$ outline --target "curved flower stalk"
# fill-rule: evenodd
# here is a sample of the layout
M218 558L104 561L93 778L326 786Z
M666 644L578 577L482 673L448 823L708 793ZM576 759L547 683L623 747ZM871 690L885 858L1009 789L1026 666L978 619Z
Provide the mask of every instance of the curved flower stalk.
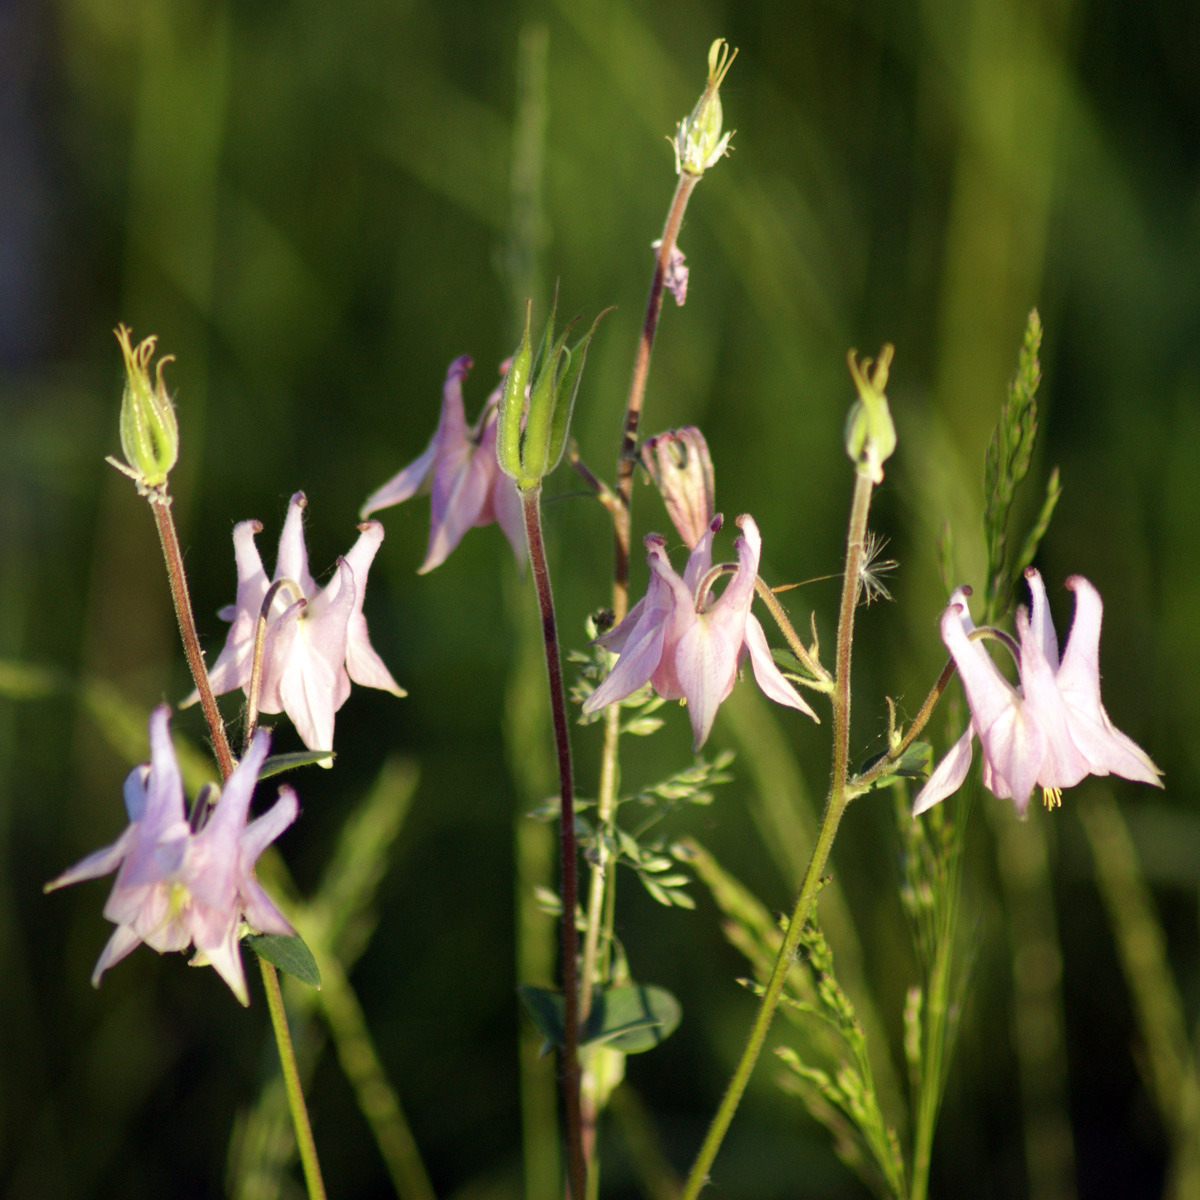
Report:
M723 523L718 513L692 551L682 578L674 571L667 556L664 538L651 534L646 539L651 575L648 591L618 626L597 641L620 656L611 673L583 704L583 713L592 714L640 689L648 681L663 698L686 700L694 735L694 748L698 750L708 737L719 706L732 691L739 665L748 653L757 684L768 697L817 719L816 715L775 666L761 625L751 612L761 548L761 537L752 516L742 515L737 522L744 534L737 539L738 568L722 594L714 601L708 587L712 565L712 539Z
M475 426L466 426L461 383L474 363L468 355L453 360L447 372L438 427L426 451L369 497L359 514L365 519L375 511L404 501L424 491L431 492L431 525L426 557L417 573L428 573L445 560L469 528L497 521L511 544L519 566L523 566L527 555L522 510L515 483L501 472L496 456L497 412L502 384L491 393Z
M1161 787L1161 773L1146 753L1112 724L1100 699L1099 642L1103 605L1095 586L1079 575L1068 578L1066 585L1076 596L1074 623L1061 660L1043 583L1035 568L1024 572L1032 597L1032 610L1017 610L1019 688L1014 688L1000 672L982 644L968 637L974 627L965 604L970 588L957 589L941 618L941 637L954 658L972 713L967 730L936 768L914 802L916 816L959 789L971 763L973 739L978 735L983 751L983 784L998 797L1013 799L1019 813L1024 814L1035 785L1044 789L1050 804L1056 802L1060 790L1078 784L1086 775L1115 775Z
M117 927L96 964L91 981L98 987L103 973L143 942L159 952L182 951L192 944L201 958L214 967L244 1006L249 1002L238 944L241 919L259 932L290 936L296 932L259 885L254 870L258 857L296 818L299 801L291 788L281 787L278 800L266 814L247 824L249 805L270 741L270 734L261 730L227 782L209 820L199 832L193 832L185 814L183 784L169 732L170 708L156 707L150 719L151 762L135 768L126 779L124 797L130 824L114 844L89 856L44 886L46 891L119 871L103 913Z
M303 529L304 494L298 491L291 499L281 538L273 580L268 581L254 538L263 526L254 520L238 523L233 533L238 575L237 602L218 613L232 624L223 649L208 676L214 694L222 694L240 687L249 694L257 625L269 592L277 584L268 613L258 708L265 713L285 712L310 750L332 749L335 714L348 697L352 682L385 690L399 697L406 695L371 646L362 608L368 571L384 536L381 524L373 521L362 524L358 540L344 558L340 558L333 580L320 589L309 572ZM183 702L186 707L199 697L195 691Z

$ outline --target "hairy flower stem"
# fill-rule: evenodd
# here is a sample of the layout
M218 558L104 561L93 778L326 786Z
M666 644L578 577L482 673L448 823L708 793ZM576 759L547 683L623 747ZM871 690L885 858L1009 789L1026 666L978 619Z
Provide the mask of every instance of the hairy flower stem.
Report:
M835 686L831 698L834 711L834 742L831 786L823 819L804 880L745 1048L691 1170L680 1200L695 1200L708 1179L708 1174L759 1057L805 924L813 906L840 820L848 803L847 774L849 756L850 672L854 616L857 602L872 484L868 476L857 474L852 505L838 627Z
M170 508L170 497L164 486L149 496L163 550L173 600L187 660L199 694L223 781L228 780L234 769L233 757L224 723L211 688L195 623L177 534ZM294 1050L287 1027L276 968L264 959L259 958L292 1117L310 1200L325 1200L325 1193L310 1124L299 1079ZM254 669L259 683L261 679L262 638L256 645ZM258 697L255 693L250 700L256 711Z
M203 712L209 728L222 780L228 780L235 766L223 720L210 685L197 632L185 575L181 550L171 510L171 499L164 485L162 489L152 492L149 499L163 550L170 588L188 665L199 693Z
M578 948L575 921L578 894L574 810L573 776L565 694L553 599L541 527L539 485L521 492L531 569L534 578L540 610L560 780L561 800L560 823L561 971L564 1012L564 1032L561 1067L571 1194L577 1200L584 1199L586 1170L582 1136L578 1042L579 1026L579 987L577 969Z

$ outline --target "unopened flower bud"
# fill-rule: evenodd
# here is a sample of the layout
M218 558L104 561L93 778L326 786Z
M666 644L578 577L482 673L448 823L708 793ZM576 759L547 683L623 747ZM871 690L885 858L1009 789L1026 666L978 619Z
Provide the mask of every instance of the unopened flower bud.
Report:
M704 438L699 429L689 426L655 435L643 444L641 452L642 461L662 496L673 524L691 551L697 543L707 530L714 513L714 476L711 458Z
M719 88L737 52L731 51L723 38L718 38L711 45L708 58L708 77L705 90L688 117L679 123L674 141L677 174L686 171L693 175L700 176L726 153L733 131L722 133L723 117Z
M163 378L163 367L175 357L166 355L158 360L154 382L150 379L149 369L156 345L155 336L147 337L135 347L130 343L131 331L121 324L115 332L125 360L126 380L120 411L120 438L127 466L110 457L107 461L135 480L140 494L147 495L162 488L178 457L179 437L175 411Z
M885 390L894 349L890 344L884 344L872 372L872 359L866 358L859 364L854 349L848 353L848 365L859 396L848 414L845 436L847 453L856 466L859 474L868 476L876 485L883 480L882 464L894 451L897 440Z

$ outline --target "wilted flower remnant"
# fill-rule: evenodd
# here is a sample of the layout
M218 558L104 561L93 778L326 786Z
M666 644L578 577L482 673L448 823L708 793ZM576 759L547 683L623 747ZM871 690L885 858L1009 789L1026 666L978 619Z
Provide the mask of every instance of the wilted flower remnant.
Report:
M1060 662L1056 635L1049 617L1046 593L1039 573L1031 567L1025 573L1032 597L1032 611L1021 608L1017 613L1019 688L1014 688L1002 675L980 641L969 636L974 627L965 604L970 588L958 588L941 617L941 635L957 666L970 707L971 720L967 730L934 771L915 801L914 815L925 811L961 787L972 759L972 740L978 735L983 750L983 784L998 797L1011 799L1023 815L1035 786L1041 786L1050 804L1057 803L1060 790L1078 784L1086 775L1115 775L1161 787L1160 771L1140 747L1114 727L1101 703L1098 655L1103 602L1095 588L1082 576L1071 576L1065 585L1076 594L1075 616L1068 642Z
M761 547L760 531L748 514L737 519L744 535L737 539L738 568L722 594L714 601L711 594L712 540L723 520L718 514L692 551L682 579L671 566L662 537L650 534L646 539L651 576L647 592L617 627L597 641L620 656L610 675L586 700L582 710L590 715L634 692L649 682L664 699L686 699L694 735L694 748L699 750L709 735L718 707L731 693L740 663L748 653L757 684L769 698L818 718L776 667L760 623L750 610L755 590Z
M671 521L691 551L706 533L714 515L714 471L707 444L699 429L689 426L676 430L670 430L645 440L641 452L642 462L663 497Z
M263 526L257 521L241 521L233 531L238 578L236 603L218 614L232 623L225 645L208 677L215 695L240 687L249 692L258 620L269 591L276 587L268 614L258 708L264 713L286 712L307 747L314 750L332 750L335 714L348 698L351 682L405 695L371 645L362 609L368 572L384 534L378 521L364 522L357 542L339 563L332 579L322 590L310 575L303 529L304 493L292 496L280 541L273 581L267 578L254 539ZM194 692L184 703L193 703L199 696Z
M254 867L263 850L293 822L299 809L296 794L283 786L276 802L264 815L246 824L256 780L269 748L270 734L261 730L228 781L208 820L198 832L192 830L185 812L182 779L169 732L169 707L159 706L150 719L151 761L131 771L123 789L130 825L114 844L89 856L46 885L46 891L119 871L103 915L117 927L96 964L91 981L98 987L104 971L125 957L142 941L160 953L185 950L190 944L213 966L244 1005L249 1001L237 939L242 918L256 931L290 937L296 932L256 881Z
M443 562L470 527L497 522L509 540L519 565L525 563L526 547L521 505L514 482L501 472L496 457L497 409L501 394L500 385L491 393L474 428L466 425L461 383L473 365L469 355L454 359L447 372L438 427L425 452L369 497L361 511L362 518L425 491L431 491L431 525L426 557L417 573L428 573Z

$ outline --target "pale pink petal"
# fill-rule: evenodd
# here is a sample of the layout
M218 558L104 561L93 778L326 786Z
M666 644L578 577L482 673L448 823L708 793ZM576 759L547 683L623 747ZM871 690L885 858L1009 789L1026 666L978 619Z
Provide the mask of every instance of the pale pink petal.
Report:
M346 665L350 680L361 685L379 688L400 697L407 694L396 682L370 643L367 623L362 612L368 572L384 536L382 525L376 521L365 523L361 528L360 536L345 558L355 583L355 605L348 623Z
M295 820L299 811L299 804L296 792L290 787L285 785L280 787L277 800L266 812L248 824L240 835L239 844L240 860L244 869L252 870L256 861L268 845L276 840Z
M283 613L268 625L264 642L263 665L258 704L259 712L271 714L284 711L284 704L280 692L281 680L293 653L293 648L299 635L300 622L307 611L309 603L306 599L299 599L287 607ZM248 668L244 688L248 690L250 672Z
M642 597L628 612L625 618L608 632L597 637L594 642L617 654L622 653L630 636L640 620L650 597L651 591L661 586L656 576L652 575L647 595Z
M111 936L95 966L91 979L92 987L99 987L103 973L125 957L140 943L141 939L132 929L126 926L119 926Z
M699 750L708 737L719 706L729 694L734 684L739 646L720 623L702 617L690 624L679 640L674 659L676 676L687 702L694 735L693 750Z
M1131 739L1115 728L1103 707L1100 696L1099 641L1103 607L1099 592L1082 576L1072 576L1065 585L1076 593L1074 620L1056 682L1066 708L1071 736L1089 762L1092 772L1099 775L1113 773L1129 779L1161 786L1160 772L1148 755Z
M440 459L435 468L433 496L431 510L431 528L426 557L417 573L424 574L439 566L457 545L467 530L478 523L484 506L488 503L493 483L492 469L495 465L468 443L459 455Z
M376 511L402 502L417 494L423 487L428 488L432 478L432 469L438 447L438 439L436 433L421 456L404 468L369 497L360 511L360 518L365 520Z
M296 935L296 931L255 879L244 880L239 895L240 901L246 921L252 928L261 933L287 937Z
M1040 575L1034 567L1026 568L1025 577L1031 593L1032 607L1030 618L1030 629L1035 640L1041 648L1045 658L1052 670L1057 670L1059 665L1057 637L1050 617L1047 597L1044 585Z
M969 723L966 731L954 744L931 774L914 801L913 816L916 817L959 790L966 778L972 759L972 746L975 733L973 725Z
M755 591L761 548L761 537L756 524L750 515L741 515L736 522L742 530L742 536L736 540L735 547L739 561L738 568L730 582L711 610L713 615L740 610L743 614L749 611Z
M216 937L210 936L207 930L195 939L196 948L205 955L211 965L232 990L235 996L244 1007L250 1005L237 936L238 919L236 919Z
M985 756L1006 781L1019 814L1024 815L1034 788L1038 783L1046 748L1046 740L1040 729L1018 708L1013 708L986 731L980 730L981 747Z
M497 462L489 492L484 508L499 525L511 545L519 570L524 571L528 555L523 506L515 481L500 471ZM484 418L486 422L482 439L477 453L490 462L495 460L498 422L496 411L493 407L485 410ZM494 396L500 395L498 389Z
M1089 773L1088 763L1075 744L1068 729L1066 706L1055 682L1054 671L1044 654L1044 641L1033 631L1027 611L1023 607L1017 611L1016 623L1020 645L1020 672L1023 696L1021 707L1026 718L1037 727L1044 739L1044 755L1038 775L1038 783L1045 788L1064 788L1074 786Z
M115 871L129 851L138 833L133 826L129 826L111 846L99 850L88 856L44 885L43 891L47 892L85 880L101 877Z
M646 542L652 575L657 578L659 586L654 603L662 605L665 612L664 633L660 663L651 677L652 686L661 697L671 700L685 698L685 692L677 671L677 653L681 639L699 620L693 595L671 566L662 539L651 540L647 537Z
M635 692L649 681L661 659L664 637L664 615L660 613L658 619L644 615L637 628L629 635L616 665L606 678L585 701L582 707L584 713L589 715Z
M779 670L773 658L762 626L754 615L747 616L744 632L745 645L749 653L753 673L760 688L769 699L794 708L807 715L819 723L819 718L803 698Z
M305 598L316 594L317 587L309 571L308 558L304 537L303 515L307 502L303 492L297 492L291 498L279 545L274 580L289 579L298 584Z
M694 597L697 586L712 567L712 547L715 534L722 528L723 520L722 514L716 514L708 524L690 552L683 576L683 583L688 592Z
M957 604L951 604L943 611L940 621L942 639L954 659L967 696L974 722L982 738L984 732L1015 707L1021 697L1000 673L981 642L969 640L962 620L965 609Z

